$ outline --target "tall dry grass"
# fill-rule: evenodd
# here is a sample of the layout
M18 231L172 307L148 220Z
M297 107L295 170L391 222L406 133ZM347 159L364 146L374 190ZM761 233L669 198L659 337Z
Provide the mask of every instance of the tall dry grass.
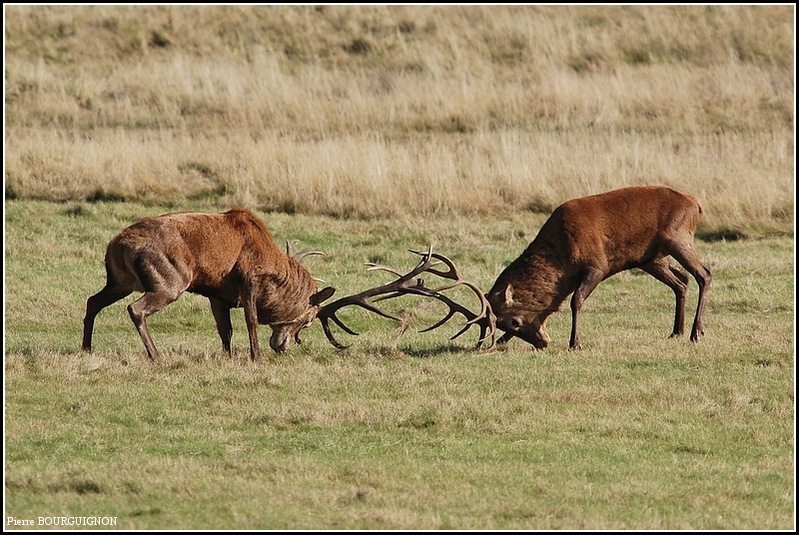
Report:
M6 197L70 200L110 198L180 202L203 197L270 210L317 212L353 217L409 212L428 215L444 212L495 213L510 210L548 210L566 199L632 184L667 184L700 196L707 210L707 226L792 225L794 205L794 11L792 6L603 7L365 6L213 7L12 6L6 8Z

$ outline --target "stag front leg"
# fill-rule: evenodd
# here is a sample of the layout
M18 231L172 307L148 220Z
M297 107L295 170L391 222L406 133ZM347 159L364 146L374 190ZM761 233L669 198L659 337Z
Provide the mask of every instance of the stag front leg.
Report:
M231 307L219 300L214 298L209 298L211 308L216 324L218 332L222 342L223 348L228 357L231 357L231 343L233 331L230 315L230 311Z
M572 321L572 325L569 348L571 350L577 350L581 349L578 331L578 324L581 308L584 302L597 286L604 279L604 271L600 270L591 270L586 272L578 287L575 291L571 299Z
M244 300L243 309L244 307L245 320L248 330L249 339L250 345L251 361L260 364L261 360L261 356L257 336L258 317L255 297L249 294Z
M508 342L515 336L514 333L510 332L506 332L497 340L497 344L502 345L506 344Z

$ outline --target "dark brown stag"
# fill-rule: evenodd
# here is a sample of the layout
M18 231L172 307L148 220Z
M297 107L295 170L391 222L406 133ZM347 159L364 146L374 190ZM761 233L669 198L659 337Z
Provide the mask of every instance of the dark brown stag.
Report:
M676 296L676 309L672 336L683 335L688 274L670 265L668 257L673 257L695 278L699 287L699 299L690 339L696 343L704 333L704 316L711 279L711 272L701 261L693 245L694 235L702 208L695 198L664 187L630 187L602 194L571 200L556 209L524 252L501 273L487 296L497 320L497 326L505 332L499 342L506 342L515 336L527 341L537 348L546 348L550 340L545 331L545 321L571 293L572 326L569 347L574 350L581 347L578 325L581 308L584 302L600 282L617 273L633 268L640 268L671 288Z
M312 276L296 261L302 256L319 252L291 254L290 244L286 254L278 248L262 222L247 210L235 209L220 214L177 213L145 218L122 231L108 245L105 258L107 281L105 287L87 300L82 349L91 351L94 319L102 309L136 291L143 292L142 296L128 306L128 312L142 339L150 359L158 361L159 355L147 327L146 319L176 300L186 291L202 295L209 299L224 350L230 354L232 330L229 310L243 306L249 337L251 359L258 363L261 359L256 326L267 323L273 330L269 345L276 352L283 352L294 338L298 341L299 331L313 322L320 308L320 303L331 296L335 290L329 287L320 291Z
M617 273L634 268L640 268L671 288L676 298L675 317L671 336L681 336L684 332L686 294L690 276L670 264L669 257L673 258L693 276L699 287L699 298L690 339L697 343L704 334L704 316L712 277L710 271L701 261L694 247L694 236L702 208L696 198L665 187L644 186L626 188L568 201L555 210L523 253L502 272L487 295L483 296L476 286L462 280L451 260L431 251L422 254L423 258L416 270L403 277L394 270L388 270L400 277L395 283L402 292L382 296L388 298L411 293L436 299L450 306L450 313L427 331L440 326L456 313L461 313L468 321L456 337L475 324L480 325L481 335L478 345L490 338L490 347L494 345L496 327L505 332L498 342L504 343L516 336L541 350L551 342L545 330L546 319L571 295L572 326L569 345L570 349L580 349L579 320L582 305L599 283ZM441 293L457 284L466 284L481 297L481 311L475 314ZM422 280L411 285L412 278L425 272L457 281L451 285L433 289L426 288ZM438 271L433 266L442 263L448 267L447 271Z

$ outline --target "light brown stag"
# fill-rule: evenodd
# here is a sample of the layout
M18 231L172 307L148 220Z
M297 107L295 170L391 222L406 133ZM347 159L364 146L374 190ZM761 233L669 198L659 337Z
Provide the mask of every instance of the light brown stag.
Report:
M696 343L704 333L704 316L712 273L701 261L693 245L695 232L702 207L696 198L665 187L644 186L627 188L568 201L556 209L524 252L501 273L487 295L498 327L506 332L498 341L505 342L516 336L539 348L546 348L550 340L545 330L545 321L571 293L572 325L569 348L578 350L581 346L578 328L581 306L600 282L617 273L633 268L640 268L671 288L676 296L676 309L672 336L683 335L688 274L670 265L668 257L673 257L695 278L699 287L699 299L690 339Z
M289 241L285 253L277 247L263 223L248 210L234 209L221 214L177 213L145 218L125 229L112 239L107 247L105 261L107 280L105 287L87 300L82 349L91 351L95 318L101 310L137 291L144 294L128 306L128 312L142 339L150 360L161 360L147 326L147 318L176 300L186 291L208 297L224 351L229 355L231 351L232 327L229 310L243 306L249 337L251 361L260 362L261 356L257 336L257 324L268 324L273 332L269 343L277 354L287 349L292 339L300 343L299 333L319 316L326 336L336 348L345 348L333 336L329 324L331 320L349 334L357 334L336 317L336 312L345 306L356 305L391 319L399 319L377 308L369 299L385 299L411 294L439 299L450 307L450 313L432 329L444 323L457 312L470 320L459 334L466 331L472 323L483 321L488 310L488 301L476 286L460 278L450 260L431 251L419 254L422 258L416 268L403 275L387 267L370 264L370 269L387 271L397 276L396 280L320 306L336 291L331 286L319 291L315 281L298 260L317 251L294 253ZM480 298L483 306L482 315L473 313L439 292L460 285L469 286ZM429 273L454 281L440 288L428 289L419 275ZM442 262L449 265L447 272L435 269ZM482 327L483 338L487 327Z
M290 244L285 253L277 247L265 226L248 210L234 209L221 214L177 213L145 218L125 229L110 241L105 256L107 279L105 287L87 300L82 349L91 351L95 318L102 309L136 291L143 292L142 296L128 306L128 312L142 339L151 360L160 360L146 323L148 317L176 300L186 291L208 297L224 351L230 355L232 332L230 309L243 307L249 336L251 361L261 361L256 326L267 323L272 329L270 347L277 353L286 350L293 338L299 342L299 331L313 322L322 303L336 291L330 287L320 290L311 275L298 262L299 257L318 252L291 254Z

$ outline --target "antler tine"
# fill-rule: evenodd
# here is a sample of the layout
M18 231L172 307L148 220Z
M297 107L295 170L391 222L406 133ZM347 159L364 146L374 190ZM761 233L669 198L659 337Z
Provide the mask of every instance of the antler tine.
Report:
M474 291L482 296L482 293L477 286L461 277L453 261L444 255L430 251L430 255L440 262L431 265L439 265L443 263L448 267L448 271L443 271L430 268L426 271L443 278L455 281L454 283L437 288L435 291L444 291L461 284L468 286ZM416 254L423 255L429 254L416 251L411 251Z
M461 277L453 261L447 257L438 253L433 253L431 247L426 254L415 250L411 252L439 261L429 267L427 272L455 282L433 289L426 289L426 295L436 298L449 306L450 311L444 318L433 326L421 331L426 332L434 329L444 324L456 313L460 313L468 320L463 328L450 339L455 339L466 331L472 324L479 324L481 331L481 335L477 345L478 348L486 338L488 330L491 336L491 344L489 348L494 346L496 337L496 318L485 295L477 285ZM479 314L474 313L450 299L441 293L459 285L464 285L474 292L481 304L481 309ZM447 266L447 270L434 269L432 266L443 264Z
M477 343L478 349L486 339L489 331L491 335L491 342L489 349L495 345L496 335L496 320L492 312L484 315L476 314L467 308L454 301L447 296L436 291L423 286L423 281L419 278L419 283L415 286L408 288L403 292L382 296L376 299L376 301L394 298L406 294L411 294L434 298L444 303L449 307L449 311L443 318L433 325L419 331L420 333L429 332L443 325L457 313L463 315L467 320L466 324L454 335L449 340L453 340L457 338L467 331L473 324L477 324L480 328L480 336Z
M400 272L392 268L386 266L380 265L373 263L367 263L366 266L368 266L367 271L385 271L390 273L400 278L403 276Z
M432 257L449 267L447 271L443 271L434 269L428 269L427 271L440 277L454 281L453 283L436 288L431 291L436 292L442 292L460 285L464 285L473 291L477 296L481 303L481 313L477 315L479 317L485 315L491 307L485 295L477 285L467 280L462 278L452 260L444 255L437 253L432 253ZM424 254L422 253L416 252L416 254Z
M469 281L462 278L452 260L445 256L431 251L429 254L439 262L431 265L426 271L443 278L455 281L452 284L441 286L432 291L441 292L453 288L459 285L464 285L468 287L477 294L483 304L483 313L488 302L479 287ZM448 271L444 271L432 268L433 265L439 265L443 263L448 267ZM422 256L428 254L415 251L411 251Z
M412 250L409 251L423 257L428 256L441 261L431 265L431 267L426 271L432 274L436 275L440 277L454 280L460 278L458 274L457 269L452 261L448 258L437 253L432 253L432 246L430 246L427 252L423 252ZM446 264L449 269L445 272L437 269L433 269L432 270L432 265L437 265L442 263Z
M346 349L348 346L343 345L335 339L329 326L327 317L319 317L321 323L326 336L333 346L339 349ZM355 335L359 334L350 329L344 324L335 316L331 316L331 319L337 324L344 330L349 333Z
M325 311L323 306L317 315L322 325L327 338L337 349L345 349L348 347L340 343L335 339L329 326L328 320L332 320L336 324L343 330L349 334L358 336L359 334L344 324L335 314L336 310ZM353 304L374 312L382 316L396 321L400 321L400 319L384 312L363 300L346 300L349 302L339 303L340 300L325 306L338 305L336 309L341 308L344 306Z
M346 332L353 335L358 334L347 326L334 314L344 306L356 305L390 319L399 321L399 319L381 310L367 300L372 298L376 301L386 300L409 294L437 299L447 305L449 310L445 317L433 325L419 332L427 332L439 327L445 323L456 314L461 314L467 319L466 323L451 339L453 340L467 331L472 325L477 324L480 328L480 337L476 347L480 347L490 334L491 342L490 348L494 346L496 338L496 319L486 297L476 285L462 278L455 267L454 262L445 256L433 252L431 244L426 252L410 251L422 257L416 267L405 275L393 268L374 263L367 263L368 270L384 271L396 276L396 280L335 301L322 307L317 315L322 323L325 334L331 343L338 348L346 348L334 339L329 323L330 319ZM462 284L470 289L480 298L481 310L477 314L443 294L442 292ZM424 273L429 273L455 282L433 289L425 287L425 280L418 276ZM446 266L446 270L435 268L442 264Z
M396 280L361 292L353 295L341 298L320 308L317 316L320 320L327 338L335 347L342 349L347 347L336 341L330 329L328 320L331 320L348 333L354 335L359 334L349 328L335 315L338 310L349 305L356 305L382 316L397 321L402 320L381 310L367 301L367 299L388 294L395 297L409 293L419 293L424 287L424 282L421 278L413 280L420 274L428 270L433 260L430 255L424 255L418 265L411 271L404 275L392 268L372 263L367 264L370 270L386 271L398 277Z
M310 251L294 252L293 247L300 241L296 239L291 240L286 240L286 252L288 256L292 258L298 262L303 258L307 256L319 255L320 256L326 256L325 252L319 251Z
M445 295L436 291L428 290L425 294L438 300L446 304L449 308L449 312L437 323L419 332L426 332L431 331L447 322L453 316L458 313L464 316L467 320L463 327L454 335L449 339L453 340L465 333L473 324L477 324L480 328L480 335L476 347L480 347L490 333L491 341L489 349L495 345L496 335L496 318L490 310L485 310L478 314L455 302Z

